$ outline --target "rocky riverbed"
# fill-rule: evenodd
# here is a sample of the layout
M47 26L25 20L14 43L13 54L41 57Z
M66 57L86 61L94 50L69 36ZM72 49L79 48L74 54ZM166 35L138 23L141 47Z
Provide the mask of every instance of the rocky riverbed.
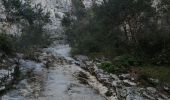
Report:
M21 68L23 74L27 72L27 77L20 81L15 87L16 89L11 90L6 94L1 97L1 100L57 100L113 100L169 100L170 98L168 94L164 92L159 91L154 87L144 87L138 86L138 82L135 82L130 74L124 74L118 75L114 74L110 74L98 68L96 62L90 60L88 57L79 55L72 58L69 53L71 49L68 45L54 45L50 47L45 49L44 50L39 58L40 62L36 62L28 60L20 60Z
M27 72L32 71L30 77L23 79L17 86L16 84L16 89L13 90L1 97L1 100L9 100L13 99L18 100L65 100L106 100L106 98L100 91L107 91L107 88L98 82L97 79L89 74L87 74L89 78L92 82L89 81L89 84L92 83L96 85L96 88L93 88L93 85L81 84L76 75L76 73L78 73L81 71L87 73L83 69L78 66L74 64L75 60L68 56L70 48L66 45L62 46L49 48L44 50L44 52L40 58L42 63L38 63L31 61L26 60L28 61L20 60L22 68L23 69L27 70ZM46 59L52 60L51 61L49 69L45 68ZM55 54L54 58L51 56ZM100 88L101 90L99 91Z
M139 79L138 81L134 78L136 77L130 74L132 73L122 74L112 74L108 73L97 67L100 62L100 61L89 60L88 57L79 55L80 56L75 56L75 58L78 62L77 65L78 65L82 68L86 70L96 77L98 81L108 88L110 90L105 93L106 96L115 96L116 94L117 99L122 100L169 100L170 98L170 96L168 92L167 93L168 86L165 90L166 85L163 90L152 85L149 86L145 85L141 85ZM156 79L148 79L153 82L151 83L156 83L160 81Z

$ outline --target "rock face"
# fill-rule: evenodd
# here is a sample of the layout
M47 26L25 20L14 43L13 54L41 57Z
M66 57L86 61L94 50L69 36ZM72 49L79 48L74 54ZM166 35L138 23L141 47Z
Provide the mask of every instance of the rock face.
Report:
M33 7L36 4L41 4L43 9L44 9L44 12L50 12L50 17L51 23L47 24L45 27L45 29L49 32L47 33L52 34L58 37L62 37L63 36L62 32L63 30L61 25L61 21L66 12L72 12L72 0L30 0L32 4ZM0 33L4 32L8 34L21 34L21 31L22 25L18 24L12 24L7 22L6 19L6 14L5 9L2 4L2 1L0 0ZM92 3L101 4L102 0L83 0L84 5L87 9L91 7L94 4ZM25 0L21 0L23 1Z
M61 21L63 17L65 12L70 12L72 8L72 4L71 0L30 0L32 1L32 5L39 4L41 4L44 9L45 12L50 12L50 15L51 23L46 26L46 30L47 28L50 32L48 33L52 34L61 33L62 30Z
M18 33L19 29L18 31L18 25L16 24L11 24L6 22L6 15L4 6L2 5L2 1L0 0L0 33L2 33L13 34Z
M62 19L65 12L67 12L71 11L71 4L72 6L71 0L30 0L33 6L36 4L41 4L44 10L44 12L50 12L50 15L51 23L46 26L46 30L47 28L50 32L48 33L52 34L61 33L62 29L61 24L61 19ZM5 9L2 4L2 1L0 0L0 32L6 31L5 32L8 34L12 34L19 33L20 31L20 26L17 24L13 24L6 22L6 16Z
M84 4L86 9L91 8L92 7L94 3L99 5L104 1L102 0L83 0L83 4Z

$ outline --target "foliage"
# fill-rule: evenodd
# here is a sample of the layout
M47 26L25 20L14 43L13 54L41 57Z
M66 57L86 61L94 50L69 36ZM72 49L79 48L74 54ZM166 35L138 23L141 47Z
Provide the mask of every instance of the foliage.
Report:
M38 4L34 6L31 6L30 2L29 0L24 2L21 0L2 0L7 13L7 20L10 22L16 23L17 22L21 22L24 18L24 20L29 21L27 22L31 25L37 23L41 25L42 25L50 21L49 18L49 14L51 13L47 12L49 13L44 13L43 9L41 5L42 4Z
M168 66L160 66L146 65L148 66L141 67L140 70L141 75L143 75L147 78L149 78L158 79L160 82L161 83L167 82L170 83L170 77L169 79L170 75L170 67Z
M135 66L139 66L140 64L140 60L139 62L136 58L129 55L122 55L124 56L119 56L114 58L113 62L118 64L122 66L127 66L128 67Z
M138 61L133 57L126 55L122 56L119 56L115 58L112 62L103 62L99 65L99 69L100 68L106 71L106 72L113 73L127 73L130 68L135 67L140 65L140 62Z
M152 9L149 1L147 2L139 0L138 2L133 2L133 0L128 0L124 2L124 0L107 0L109 1L102 4L104 5L99 6L95 6L93 9L93 13L88 15L77 22L77 20L66 32L68 36L69 40L69 41L74 48L78 48L79 49L81 53L98 52L106 52L106 53L114 50L121 53L124 52L128 52L131 45L128 45L132 42L137 41L135 40L136 36L132 38L135 38L131 41L128 39L133 37L125 37L129 34L125 32L125 31L129 31L126 27L124 31L123 31L121 30L120 26L125 26L125 24L129 24L129 27L131 24L135 25L132 27L132 30L135 26L137 30L133 30L135 32L128 33L131 34L136 34L141 31L143 27L140 27L136 26L135 23L131 23L133 22L141 22L137 24L143 25L146 23L145 22L149 21L150 16L149 18L150 13L152 13ZM135 48L137 46L131 46ZM140 8L138 7L140 4ZM144 7L145 5L145 9L143 9ZM132 22L130 23L126 23L128 22ZM134 8L136 7L137 9ZM151 12L146 12L149 11Z
M170 49L165 49L167 50L163 50L162 52L157 55L155 55L157 56L153 58L153 60L152 58L153 64L158 65L170 65Z
M170 34L169 29L170 25L169 20L170 10L170 4L169 0L162 0L158 3L157 7L153 7L153 0L106 0L99 6L95 4L91 10L86 12L85 16L81 17L81 19L77 19L77 21L72 21L70 25L65 27L67 27L65 32L68 38L68 40L73 49L72 50L73 53L84 54L94 54L98 53L110 58L113 58L117 56L127 55L125 54L131 55L147 63L149 62L147 61L156 60L152 62L163 62L160 64L167 64L169 54L164 54L167 56L160 56L163 58L154 58L159 55L162 55L163 51L167 51L170 46ZM167 61L162 61L162 59L167 59Z
M107 62L102 62L104 63L100 63L102 64L98 66L100 68L109 73L115 73L113 74L123 73L127 73L128 69L127 71L126 67L123 66L115 63Z
M0 34L0 52L4 53L8 55L13 53L14 49L14 39L13 41L12 36L5 34Z
M71 15L70 14L66 14L62 20L62 25L66 27L67 27L72 24L70 23L72 22L71 19Z
M21 0L3 0L3 4L5 8L7 15L7 21L11 23L18 23L22 25L23 26L21 30L22 33L20 37L19 36L17 40L17 44L16 44L18 49L26 49L34 47L43 47L48 45L53 41L51 40L50 39L50 35L45 31L44 26L45 25L50 22L49 16L50 18L50 14L48 11L47 13L45 12L44 11L41 5L42 4L36 4L35 6L31 5L31 1L29 0L24 2Z
M39 58L40 54L37 49L38 48L28 48L27 50L23 51L24 57L22 58L32 60L38 62L39 62Z
M44 47L50 44L52 41L50 38L50 34L47 34L45 30L44 30L42 26L34 25L27 27L24 29L23 30L24 33L21 35L20 39L19 44L21 48L26 48L26 49L30 47L38 47L36 48L40 47Z
M73 14L77 16L77 19L81 19L82 18L86 15L85 11L85 7L82 1L83 0L72 0L73 10Z
M18 81L19 80L21 75L21 72L19 64L17 61L18 64L15 66L13 74L13 81Z

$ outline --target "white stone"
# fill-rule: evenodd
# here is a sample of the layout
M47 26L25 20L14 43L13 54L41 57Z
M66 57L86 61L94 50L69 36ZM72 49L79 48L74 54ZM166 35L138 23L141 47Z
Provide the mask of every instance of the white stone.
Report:
M137 84L133 82L132 82L129 80L123 80L123 82L129 84L131 86L136 86Z
M147 87L147 90L152 93L153 93L153 94L157 92L157 90L155 88L151 87Z

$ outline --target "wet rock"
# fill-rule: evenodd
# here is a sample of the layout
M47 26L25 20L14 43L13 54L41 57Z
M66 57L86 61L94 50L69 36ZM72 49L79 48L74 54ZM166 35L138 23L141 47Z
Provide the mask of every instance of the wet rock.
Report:
M167 98L169 97L161 93L159 93L160 97L164 100L166 100L170 99L170 98Z
M91 61L85 61L86 66L93 66L93 62Z
M23 54L19 53L17 53L16 56L18 59L21 59L25 56Z
M79 63L81 62L76 61L73 63L78 66L82 65Z
M76 55L74 58L79 61L86 61L90 59L86 56L80 55Z
M81 70L79 73L78 71L77 77L80 82L80 83L84 84L88 84L88 81L87 81L89 77L83 72Z
M117 81L121 81L120 80L118 76L114 74L110 74L113 79Z
M123 80L124 85L127 86L136 86L137 84L133 82L132 82L129 80Z
M108 61L108 59L104 57L100 57L102 58L95 58L94 62L95 61L98 65L99 64L102 62Z
M159 98L156 99L159 100L163 100L165 99Z
M146 100L146 98L142 97L140 94L140 89L136 87L125 87L127 91L127 93L126 100Z
M149 82L153 84L154 85L155 85L159 84L159 80L157 79L149 78Z
M152 96L151 96L145 92L143 92L143 96L144 96L149 99L151 100L155 100L156 99Z
M131 79L130 74L121 74L123 75L119 75L119 78L122 80L127 79Z
M27 88L28 84L27 80L25 79L20 82L19 83L19 84L15 87L19 89L22 88Z
M169 86L165 86L163 87L166 92L170 93L170 87Z
M117 81L113 81L112 84L113 87L117 87L118 83Z
M120 90L119 92L120 94L119 95L124 98L127 96L127 90L125 88L124 90Z
M20 65L22 70L24 71L33 70L34 72L35 73L41 75L43 74L43 70L45 65L42 63L38 63L33 61L27 60L20 60Z
M83 62L82 64L81 62L80 67L86 70L87 68L85 64Z
M97 74L96 72L96 75L99 81L103 82L104 83L110 83L111 81L110 80L110 76L106 74L100 73L100 72L99 70Z
M109 90L104 94L108 97L111 97L113 94L113 92Z
M2 63L6 63L7 61L3 59L2 62Z
M31 87L27 80L25 79L20 82L19 83L16 87L16 88L19 92L19 94L23 96L27 96L31 95L32 91L33 93L33 89L31 89Z
M0 92L1 91L5 89L5 86L1 86L0 88Z
M154 94L158 91L154 88L152 87L151 87L147 87L148 92Z

